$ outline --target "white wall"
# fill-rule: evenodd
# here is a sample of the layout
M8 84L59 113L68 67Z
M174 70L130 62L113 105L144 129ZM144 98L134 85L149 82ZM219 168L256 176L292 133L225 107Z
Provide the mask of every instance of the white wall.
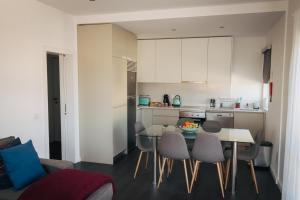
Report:
M279 155L280 137L281 133L282 107L282 96L284 73L284 48L285 26L285 16L283 16L273 27L268 33L266 37L268 45L272 45L271 75L270 79L273 83L273 93L272 102L269 103L269 109L266 114L265 135L267 140L272 142L273 144L272 158L271 167L272 172L276 179L280 178L279 177L279 168L278 163Z
M208 104L210 98L229 97L233 97L235 98L242 97L245 102L261 101L262 93L262 56L261 51L265 46L265 37L238 37L234 39L233 57L232 66L232 80L231 91L227 92L220 88L211 87L210 85L185 83L183 84L170 84L148 83L140 83L138 92L141 94L146 94L151 95L152 101L162 101L162 96L166 93L172 95L180 94L184 105L199 105Z
M35 147L41 157L48 157L48 122L47 99L46 58L45 51L49 50L61 53L74 54L73 59L76 59L75 40L75 30L72 17L60 11L47 6L34 0L10 1L12 0L0 0L0 24L1 28L0 35L0 116L0 137L4 137L10 135L19 136L24 143L27 139L32 139ZM73 127L73 132L70 136L71 141L75 141L76 127ZM71 144L72 149L68 152L77 152L78 144ZM78 160L79 156L74 154L70 160ZM76 70L75 63L72 71ZM72 76L76 75L72 72ZM72 93L77 94L73 90Z
M286 18L286 28L285 47L284 68L283 92L282 99L283 108L282 111L282 125L281 129L282 133L280 137L280 150L279 155L280 153L279 168L279 185L282 186L283 180L284 179L283 174L284 168L285 146L285 142L286 134L288 134L286 131L287 110L288 106L288 96L289 98L288 91L290 63L292 49L293 37L293 22L294 24L293 16L294 12L300 9L300 1L298 0L289 0L288 3L288 10Z

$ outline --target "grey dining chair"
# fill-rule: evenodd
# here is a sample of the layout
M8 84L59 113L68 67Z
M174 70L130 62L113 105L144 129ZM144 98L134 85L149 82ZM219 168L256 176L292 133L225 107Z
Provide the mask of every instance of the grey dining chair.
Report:
M259 195L259 191L256 176L254 168L253 160L257 157L261 143L263 138L263 134L260 132L258 132L255 137L255 144L252 144L249 149L245 150L239 150L237 154L237 159L240 160L248 162L248 163L250 167L251 174L255 187L257 195L258 193ZM227 188L229 176L231 161L232 152L231 150L227 150L226 152L225 150L225 156L227 160L226 168L226 172L225 189Z
M220 131L222 128L222 126L220 122L212 120L207 120L209 121L205 121L202 126L203 130L207 132L208 133L216 133L220 132ZM225 141L221 142L222 147L223 151L223 152L228 149L232 149L231 144L232 146L231 142L223 142ZM221 164L222 168L222 172L225 172L226 170L224 165L223 163Z
M143 153L146 153L146 167L147 169L149 153L152 152L153 152L153 140L148 137L144 135L141 135L142 133L146 131L146 130L142 122L136 122L135 125L136 140L137 146L140 151L140 154L137 163L134 175L134 179L136 177L139 167L142 157Z
M202 126L203 130L207 132L213 133L217 133L218 132L222 129L221 125L218 121L208 120L209 121L205 121Z
M223 185L224 181L221 163L225 160L224 157L222 148L221 143L217 136L213 134L204 133L200 133L202 134L199 134L195 141L195 142L192 153L193 159L197 160L196 161L196 165L195 163L193 174L190 188L190 192L191 192L195 181L197 176L198 176L199 167L201 162L207 163L216 164L217 168L222 196L224 199L224 190Z
M185 175L187 191L190 193L189 186L188 174L186 164L186 160L190 160L190 156L187 147L185 140L182 134L180 134L176 132L167 132L162 135L162 136L158 145L158 150L163 159L162 163L162 167L160 169L160 175L157 187L158 189L162 181L162 177L164 173L164 170L167 159L174 160L181 160L183 163Z

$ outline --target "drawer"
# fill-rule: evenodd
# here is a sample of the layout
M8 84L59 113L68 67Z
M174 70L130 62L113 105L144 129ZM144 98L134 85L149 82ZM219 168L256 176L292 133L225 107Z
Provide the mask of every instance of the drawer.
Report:
M153 117L152 121L153 125L176 125L179 118L177 117L160 116L153 116Z
M178 119L179 115L179 110L175 110L161 109L154 109L153 112L153 116L162 116L177 117Z

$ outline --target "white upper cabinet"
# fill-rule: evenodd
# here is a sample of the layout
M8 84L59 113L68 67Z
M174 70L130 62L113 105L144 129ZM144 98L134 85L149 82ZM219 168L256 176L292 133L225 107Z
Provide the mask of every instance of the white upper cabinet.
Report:
M214 85L212 86L222 87L226 92L227 90L230 94L231 80L231 72L232 50L232 38L230 37L218 37L214 38L209 38L208 51L208 85Z
M127 58L134 61L137 61L137 39L135 35L129 32L125 33L127 34Z
M117 25L112 25L112 52L114 57L116 57L128 59L135 61L136 61L137 47L137 41L136 36L132 33L122 28Z
M203 83L207 81L207 63L208 56L207 52L208 44L208 38L192 38L188 39L182 39L182 81L185 82L199 82Z
M165 83L180 83L181 81L181 40L179 39L162 39L156 41L156 82Z
M138 51L137 70L137 81L140 82L155 82L156 80L155 75L156 77L156 41L154 40L139 40L138 43Z
M137 62L138 70L138 82L168 83L195 82L206 83L214 87L221 87L230 92L231 76L232 44L232 37L216 37L214 38L200 38L178 39L141 40L138 41L138 64Z

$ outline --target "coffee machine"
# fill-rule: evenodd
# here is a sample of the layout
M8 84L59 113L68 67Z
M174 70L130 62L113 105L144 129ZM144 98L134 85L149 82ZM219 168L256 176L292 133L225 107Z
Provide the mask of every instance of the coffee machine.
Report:
M214 99L210 99L210 108L215 108L216 104L216 100Z
M171 105L170 102L169 95L168 94L164 94L163 99L164 106L170 106Z

